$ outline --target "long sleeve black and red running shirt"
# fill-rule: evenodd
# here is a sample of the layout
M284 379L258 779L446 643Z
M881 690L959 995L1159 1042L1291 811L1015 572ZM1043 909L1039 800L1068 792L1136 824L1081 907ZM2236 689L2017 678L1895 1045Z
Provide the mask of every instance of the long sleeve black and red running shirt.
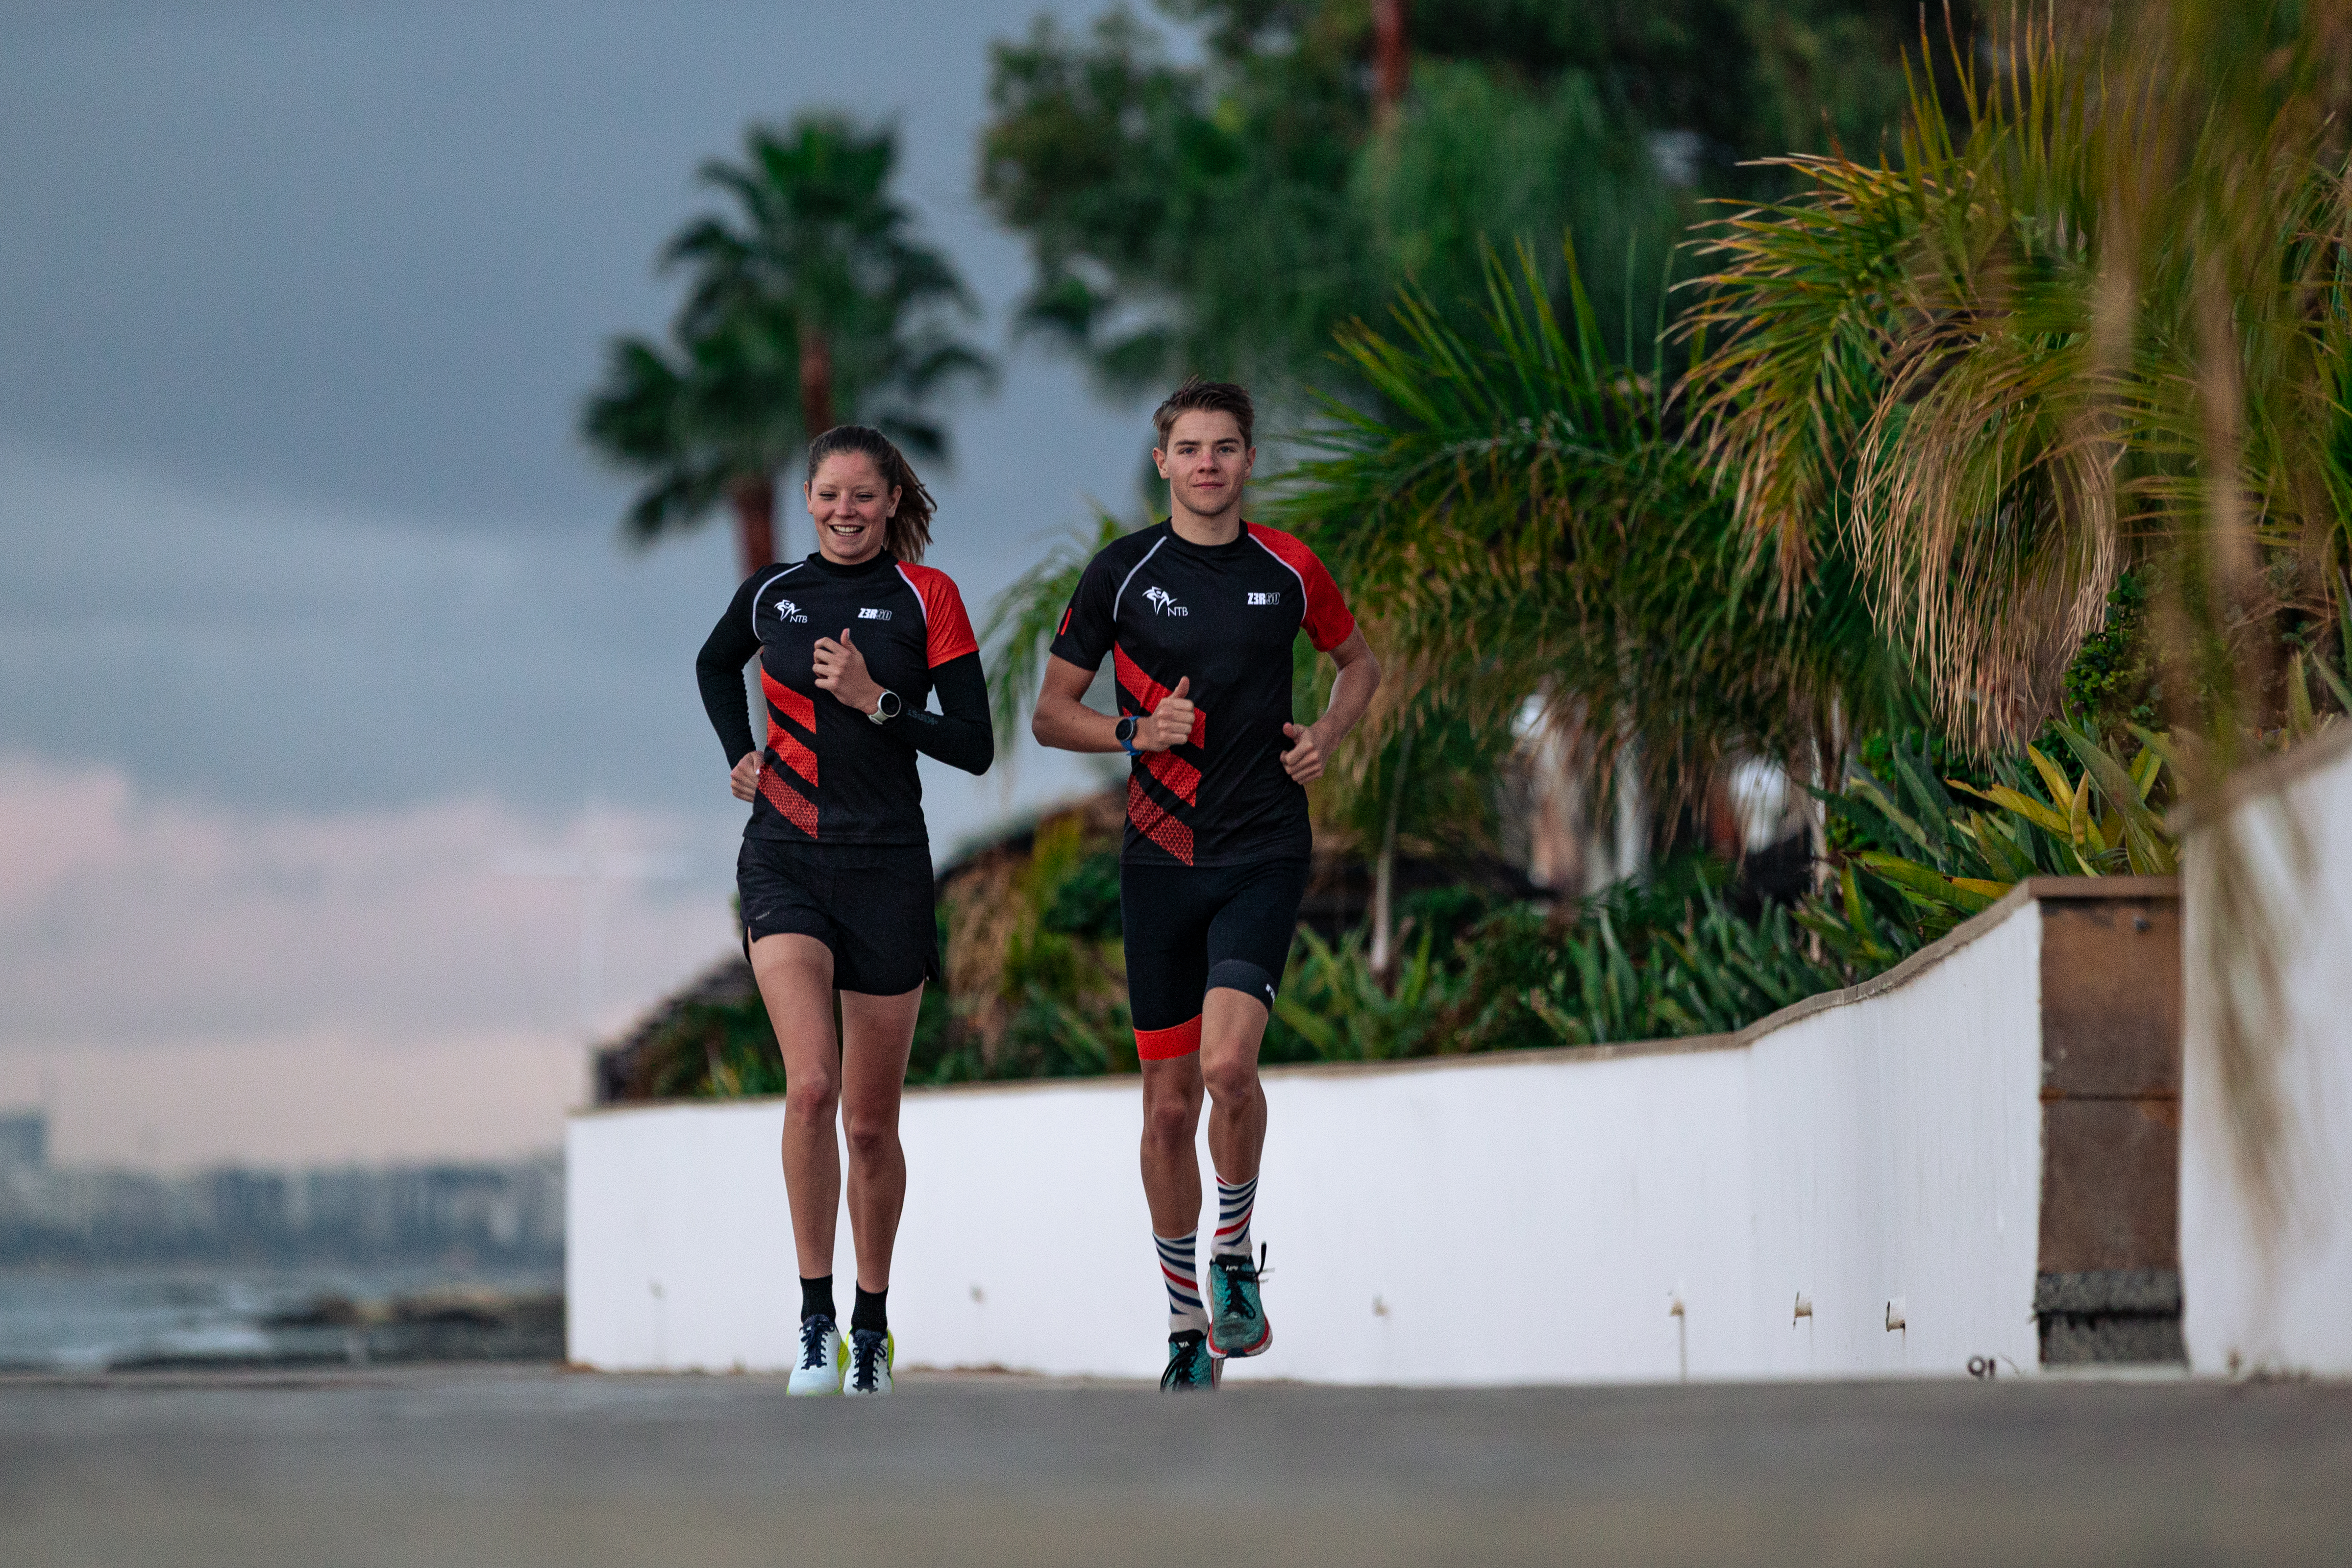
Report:
M838 566L819 555L763 569L746 580L697 657L698 679L708 714L732 766L755 748L740 678L745 663L758 655L768 721L767 757L746 835L756 837L871 846L927 843L917 752L978 775L992 762L992 732L977 644L958 589L943 571L900 562L886 552L855 566ZM879 726L814 685L814 648L820 637L841 639L847 630L876 682L900 696L900 717ZM928 711L928 699L936 688L942 710Z
M1090 672L1113 655L1121 714L1148 715L1185 677L1198 713L1189 742L1166 752L1142 753L1130 767L1124 860L1216 867L1310 855L1311 837L1306 793L1283 769L1280 757L1292 744L1282 727L1292 720L1292 643L1302 628L1318 651L1328 652L1349 638L1356 624L1325 566L1305 543L1288 533L1246 522L1234 542L1212 547L1187 542L1166 522L1120 538L1101 551L1087 567L1050 649L1055 656Z

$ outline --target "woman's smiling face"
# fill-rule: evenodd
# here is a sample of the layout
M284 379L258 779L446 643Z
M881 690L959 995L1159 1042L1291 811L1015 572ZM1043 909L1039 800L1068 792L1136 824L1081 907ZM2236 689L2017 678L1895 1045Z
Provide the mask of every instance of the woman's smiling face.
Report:
M899 502L900 491L885 484L874 459L860 452L840 452L826 458L803 489L822 554L835 564L856 564L871 558L882 550L888 521Z

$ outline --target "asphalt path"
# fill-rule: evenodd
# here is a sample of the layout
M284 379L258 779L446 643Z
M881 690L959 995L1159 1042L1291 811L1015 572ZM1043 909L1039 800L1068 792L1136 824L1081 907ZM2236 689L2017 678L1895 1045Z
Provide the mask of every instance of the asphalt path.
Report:
M788 1401L772 1377L623 1377L533 1368L0 1379L0 1564L66 1568L730 1568L734 1564L1053 1565L1446 1564L2343 1564L2352 1562L2352 1385L2058 1381L1403 1391L1264 1384L1181 1399L1141 1387L980 1375L909 1375L887 1401Z

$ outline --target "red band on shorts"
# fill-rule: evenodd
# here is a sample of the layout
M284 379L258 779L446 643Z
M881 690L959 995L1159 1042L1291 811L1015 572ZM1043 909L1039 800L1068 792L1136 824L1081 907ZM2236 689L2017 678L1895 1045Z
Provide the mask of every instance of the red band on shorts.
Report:
M1135 1030L1139 1058L1145 1060L1168 1060L1193 1054L1201 1047L1202 1017L1197 1015L1186 1022L1164 1030Z

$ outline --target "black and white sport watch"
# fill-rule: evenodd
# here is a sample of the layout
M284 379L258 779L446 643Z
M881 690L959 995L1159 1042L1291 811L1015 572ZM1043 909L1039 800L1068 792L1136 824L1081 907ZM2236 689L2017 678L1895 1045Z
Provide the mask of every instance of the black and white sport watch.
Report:
M879 694L875 710L866 715L870 722L880 725L898 717L903 710L902 699L893 691L884 688Z
M1140 754L1139 750L1133 742L1139 722L1138 716L1129 715L1118 719L1115 727L1115 738L1123 750L1131 757Z

